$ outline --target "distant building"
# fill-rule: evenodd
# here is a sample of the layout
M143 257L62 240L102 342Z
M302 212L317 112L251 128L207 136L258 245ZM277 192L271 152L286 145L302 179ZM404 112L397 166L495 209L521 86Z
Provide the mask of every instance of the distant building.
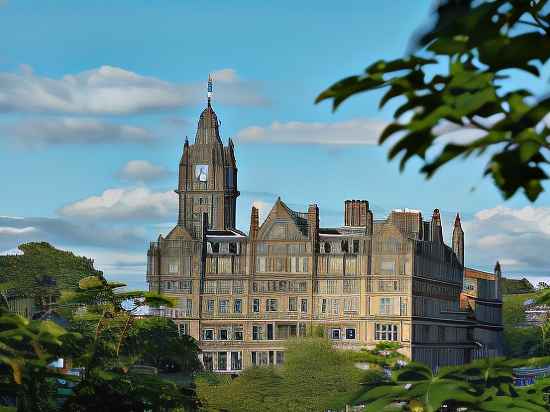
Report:
M434 367L467 362L479 355L480 347L492 348L486 352L492 356L500 353L495 342L499 334L484 333L482 310L489 303L484 295L464 294L469 306L461 308L464 274L464 235L458 218L453 231L453 248L444 244L439 210L435 209L430 220L424 220L420 212L411 210L395 210L385 219L375 220L366 200L345 200L342 227L320 228L318 206L312 203L306 211L294 211L279 198L261 225L257 208L252 207L248 235L236 228L237 170L233 141L223 146L219 132L219 123L208 96L208 105L200 116L194 144L185 141L179 168L179 211L177 223L167 236L152 242L148 252L147 280L150 289L178 298L178 307L160 309L160 314L174 318L181 330L199 341L205 368L219 372L236 373L251 365L279 364L284 361L284 344L286 338L304 335L319 327L340 348L358 349L386 341L399 342L405 355ZM499 302L501 296L497 292L493 302ZM295 184L306 184L297 178Z
M533 299L527 299L523 304L525 316L525 326L540 326L549 320L550 320L550 306L545 304L539 304Z
M463 309L471 311L471 319L475 322L472 332L472 337L477 347L472 354L472 358L481 358L491 356L498 356L503 354L502 298L500 286L501 272L500 264L497 262L494 273L489 273L469 268L465 268L464 277L464 288L461 301Z

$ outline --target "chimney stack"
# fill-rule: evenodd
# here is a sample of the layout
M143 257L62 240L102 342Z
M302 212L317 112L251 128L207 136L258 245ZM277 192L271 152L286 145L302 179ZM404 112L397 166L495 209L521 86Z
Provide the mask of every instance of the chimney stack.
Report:
M369 202L365 200L345 200L345 208L344 225L351 227L367 227L369 224Z
M250 238L255 239L257 236L259 229L259 213L258 209L254 206L252 206L251 211L250 231L249 232Z

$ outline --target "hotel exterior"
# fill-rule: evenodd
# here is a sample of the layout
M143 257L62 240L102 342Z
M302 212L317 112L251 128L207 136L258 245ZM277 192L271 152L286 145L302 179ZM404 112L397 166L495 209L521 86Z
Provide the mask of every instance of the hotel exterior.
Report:
M375 219L366 200L346 200L343 204L343 227L325 228L319 226L320 211L315 203L303 211L293 211L279 198L261 225L258 210L252 206L248 234L236 229L237 169L233 141L224 146L220 137L218 119L211 105L209 84L208 104L200 116L194 144L185 143L179 167L179 180L176 192L179 197L179 212L176 226L166 235L151 243L148 253L147 280L151 291L157 291L178 298L177 308L160 308L160 315L173 318L183 333L193 336L200 344L202 360L206 369L234 374L251 365L279 364L283 362L285 339L321 330L337 347L350 349L371 348L383 341L399 342L406 357L434 367L467 362L476 358L501 354L501 298L499 290L500 266L493 274L470 270L466 279L464 264L464 236L458 215L454 225L452 248L444 243L439 211L435 209L429 220L424 220L419 211L395 210L386 219Z

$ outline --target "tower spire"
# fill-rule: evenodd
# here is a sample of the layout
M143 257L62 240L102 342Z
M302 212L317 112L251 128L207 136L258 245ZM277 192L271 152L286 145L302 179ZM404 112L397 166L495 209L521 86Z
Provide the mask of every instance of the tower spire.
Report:
M212 79L211 75L209 73L208 80L208 90L207 94L208 102L208 106L211 106L211 100L213 88Z

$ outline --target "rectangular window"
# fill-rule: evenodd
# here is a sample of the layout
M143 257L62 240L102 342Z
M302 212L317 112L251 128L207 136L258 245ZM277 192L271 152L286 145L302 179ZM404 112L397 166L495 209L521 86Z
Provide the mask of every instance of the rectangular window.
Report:
M282 351L277 351L276 354L276 362L277 364L281 364L284 363L284 352Z
M359 253L360 245L359 240L353 240L353 253Z
M237 341L242 341L243 339L243 328L240 326L238 326L233 328L233 339Z
M331 329L331 339L335 340L339 340L340 338L340 329Z
M322 299L321 304L321 313L326 313L327 309L327 299Z
M407 316L407 298L401 297L400 300L400 315L403 316Z
M237 244L238 243L233 242L229 243L229 253L234 254L238 253L237 252Z
M222 371L227 370L227 353L225 352L218 352L218 367L217 369Z
M256 299L258 298L254 299L253 300L253 308L252 308L254 313L259 313L260 311L260 299Z
M393 299L389 297L383 297L381 298L380 299L380 308L379 313L382 315L391 315L393 311L392 309L393 305Z
M301 299L301 312L306 313L308 310L308 303L307 299Z
M269 312L276 312L278 309L278 300L276 299L266 299L266 311Z
M304 272L304 273L308 272L308 259L307 257L303 257L301 258L302 262L302 272Z
M231 292L231 280L220 280L219 282L219 286L218 293L223 294L230 294Z
M202 355L203 361L203 363L205 370L210 371L214 370L213 369L213 353L211 352L203 352L203 357Z
M206 304L206 312L209 313L213 313L214 311L215 303L214 299L207 299Z
M395 260L385 259L381 261L380 269L382 272L394 274L395 272Z
M358 299L355 297L351 297L353 298L345 298L344 301L344 312L355 312L357 311L358 303L357 305Z
M356 293L359 292L359 284L358 280L354 279L344 279L343 284L343 293L348 294Z
M188 335L189 333L189 324L184 322L178 324L178 332L179 336Z
M219 313L229 313L229 300L227 299L220 299L219 304Z
M170 263L169 266L169 273L174 274L178 272L178 264L176 263Z
M243 369L242 368L242 353L240 352L231 352L231 370L235 370L234 371Z
M336 280L327 280L327 294L336 294L337 292L337 284Z
M192 316L192 299L186 299L184 302L184 308L185 316Z
M243 294L244 292L244 284L243 280L233 280L233 293L236 294Z
M332 302L332 313L335 315L339 315L340 311L340 303L338 299L333 299Z
M263 340L263 327L261 326L254 325L252 328L252 340Z
M375 324L375 340L381 340L398 341L398 329L397 325L391 324Z
M289 311L297 311L297 297L289 297L289 301L288 308Z
M203 332L203 340L207 340L210 341L214 339L214 330L212 329L204 329Z
M216 292L217 283L215 280L211 280L209 281L205 281L205 293L211 294L215 294Z
M218 260L218 273L232 273L232 257L228 256L229 257L219 257Z
M218 339L221 340L228 340L229 338L229 334L228 329L222 328L223 329L219 329L218 334Z
M346 328L346 339L350 340L354 340L356 335L356 333L355 328Z
M267 340L273 340L274 338L274 331L273 324L269 323L268 325L267 323Z
M234 313L242 313L242 300L240 299L235 299L234 304Z
M257 272L262 273L266 272L266 257L264 256L258 256L257 259L257 263L256 268Z
M188 294L192 293L192 281L190 280L179 281L179 287L182 291L184 293L188 293Z

